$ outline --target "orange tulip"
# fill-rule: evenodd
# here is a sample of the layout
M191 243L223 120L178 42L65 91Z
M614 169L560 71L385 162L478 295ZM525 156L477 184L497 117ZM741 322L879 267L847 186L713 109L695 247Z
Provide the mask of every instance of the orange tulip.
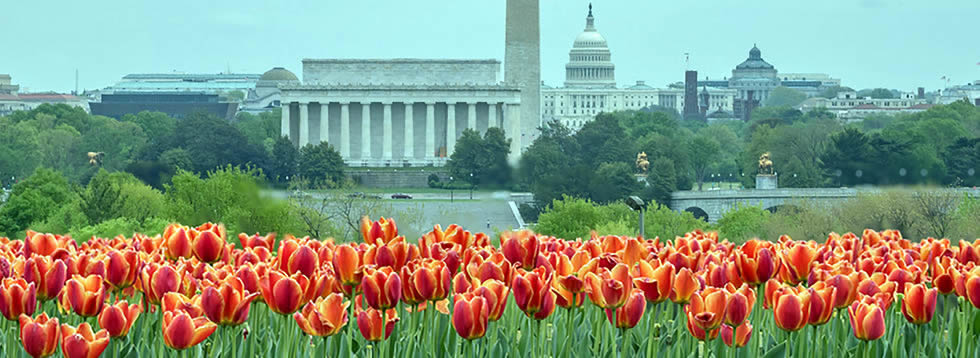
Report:
M309 277L319 265L317 253L310 247L301 243L295 239L289 239L292 237L287 234L287 238L280 243L276 259L277 261L279 270L291 275L299 272Z
M613 317L613 309L606 309L605 311L607 318L616 328L626 329L635 327L643 316L646 306L646 301L642 292L633 291L624 305L615 310L615 317Z
M71 308L76 314L85 317L93 317L99 314L108 296L102 277L95 275L84 276L76 275L67 281L64 289L61 294L60 302L60 306L65 309Z
M725 344L730 347L744 347L750 339L752 334L753 327L747 320L740 325L733 329L731 326L726 325L722 325L720 329L720 336Z
M516 233L502 234L501 250L508 261L516 264L522 267L526 270L530 270L535 268L539 252L539 243L538 238L535 234L527 232L518 232Z
M108 258L106 266L105 281L115 290L120 291L131 286L136 282L141 265L141 260L138 253L132 250L113 250L108 253Z
M540 267L532 271L525 271L522 269L518 269L514 277L511 287L515 298L515 302L522 311L529 317L539 320L547 318L555 309L555 296L551 288L552 275L547 271L545 267Z
M913 284L907 283L905 289L905 295L902 304L902 312L906 319L911 323L919 325L929 323L933 317L936 307L938 295L938 288L927 289L925 284Z
M369 264L373 264L379 267L391 267L396 273L408 262L415 259L420 255L418 247L412 244L406 243L405 238L400 236L382 245L372 247L365 254L364 260Z
M633 287L633 282L629 274L629 268L624 264L617 264L611 271L601 267L598 274L590 272L586 274L585 280L587 284L589 296L593 303L602 308L607 309L614 309L624 305Z
M737 251L735 257L738 270L745 282L753 286L757 286L767 281L775 275L779 267L778 257L775 255L770 243L757 240L749 240Z
M789 247L780 251L781 259L783 263L783 268L787 270L789 275L786 279L789 279L791 284L796 284L807 279L810 270L810 266L816 256L817 252L805 242L792 242Z
M265 236L261 236L257 233L251 236L249 236L244 233L240 233L238 236L241 244L243 248L253 248L263 247L270 252L272 251L275 242L276 234L274 233L270 233Z
M190 275L182 271L180 272L169 264L161 265L154 263L150 263L143 266L140 279L141 289L150 304L159 304L164 294L168 292L177 292L186 295L193 294L196 290L197 284Z
M399 320L396 311L393 309L386 310L382 318L382 311L370 308L359 312L357 316L357 325L363 337L367 340L376 342L389 338L395 325Z
M729 293L726 305L724 322L729 326L736 327L741 325L751 313L756 301L756 295L754 290L747 284L743 283L737 290L733 284L726 285L726 291Z
M848 307L857 297L857 285L851 277L839 274L838 274L825 281L827 285L835 287L837 291L836 296L836 301L834 305L835 308L841 308ZM857 279L859 275L850 275Z
M647 301L654 304L667 300L670 294L673 285L674 273L674 266L669 263L664 263L654 269L651 264L646 261L639 261L636 267L634 274L633 283L636 288L642 291Z
M829 321L833 313L837 291L835 287L823 285L823 282L818 282L817 284L809 288L808 292L810 296L810 308L808 320L809 324L816 326L823 325Z
M716 329L708 331L706 331L694 323L694 321L690 319L686 319L686 325L688 330L692 337L701 341L709 341L713 340L718 337L720 329Z
M161 307L164 312L171 311L181 311L185 312L193 318L204 316L204 310L201 304L201 295L195 295L190 297L174 292L167 292L161 301Z
M331 293L325 298L321 297L316 299L316 301L307 303L300 312L296 312L293 316L297 323L304 332L312 336L325 337L337 334L348 322L347 312L350 302L343 302L343 296L339 293Z
M64 236L47 233L38 233L27 229L24 245L24 257L30 257L35 254L42 256L46 256L54 258L69 254L69 251L73 252L76 247L75 241L69 236Z
M120 300L114 305L106 305L98 317L98 322L99 326L107 331L112 338L121 337L126 336L134 323L140 315L143 309L142 304L130 304L126 301Z
M206 339L217 329L217 325L206 318L202 316L193 318L184 311L168 311L163 313L162 328L164 343L172 349L181 350L192 347L200 343Z
M766 282L764 289L764 295L763 306L765 309L769 309L774 306L775 302L775 293L781 288L785 287L785 285L775 278L772 278Z
M67 266L63 260L57 259L51 259L50 257L34 255L27 259L24 263L23 277L27 282L36 284L37 290L37 300L43 302L57 297L63 288L67 278Z
M230 276L216 286L212 286L206 287L202 293L201 298L201 306L205 314L211 321L221 325L238 325L244 323L248 317L251 302L260 295L256 292L249 293L245 290L244 285L238 277Z
M973 274L965 275L964 282L964 286L966 295L965 296L971 303L975 308L980 308L980 275Z
M174 260L178 258L190 258L193 254L193 250L191 240L190 228L177 224L171 224L166 227L163 233L165 252L167 258Z
M351 244L336 246L333 256L332 262L335 274L342 285L347 286L355 286L361 283L363 273L361 265L361 253Z
M376 221L372 221L367 216L363 216L361 222L361 231L364 243L372 244L376 244L381 240L381 244L385 244L395 239L398 235L397 227L393 218L388 218L388 219L381 217Z
M361 287L363 292L363 296L369 306L376 309L382 310L394 307L400 299L402 291L402 285L401 280L398 274L393 272L390 267L384 267L380 269L374 269L368 268L362 280Z
M884 310L879 299L865 296L860 300L854 302L848 309L849 318L855 337L859 339L868 341L880 339L885 332Z
M701 287L701 283L692 271L685 267L680 269L674 279L674 284L670 296L671 301L677 304L685 304L689 302L693 294Z
M82 323L77 329L66 324L62 324L60 331L62 339L61 347L63 356L67 358L98 358L108 346L110 339L109 333L104 328L94 333L89 323Z
M479 295L485 299L489 310L488 317L488 321L496 321L500 319L506 307L510 289L503 282L493 279L481 282L480 286L474 288L472 293Z
M32 319L29 315L19 315L20 337L21 343L26 352L33 358L47 357L53 355L61 341L61 336L59 322L57 318L49 318L45 313L41 313L36 319Z
M34 283L29 283L22 278L4 278L0 283L0 311L7 320L18 320L21 314L32 315L36 308L36 287Z
M315 274L311 279L298 273L291 276L286 276L278 271L269 271L260 281L260 290L265 302L272 311L282 314L291 314L297 311L314 298L318 296L322 290L321 282Z
M724 290L711 287L705 289L692 295L690 303L683 308L689 321L693 321L695 325L706 331L715 330L721 325L726 316L726 311L728 300L728 292Z
M794 288L788 287L780 290L775 293L773 310L776 324L781 329L791 332L799 330L805 327L809 321L811 298L809 292L800 290L798 293Z
M221 259L225 249L225 244L226 232L223 224L213 225L215 224L208 223L191 231L192 239L191 245L193 256L203 262L211 263Z
M424 259L414 267L414 271L410 271L411 277L411 284L414 288L422 302L427 301L439 301L447 298L450 292L452 283L449 269L443 261L432 259Z
M487 301L482 296L471 293L465 293L454 295L454 308L452 314L452 324L458 334L463 338L469 340L480 338L486 334L488 324L489 310Z

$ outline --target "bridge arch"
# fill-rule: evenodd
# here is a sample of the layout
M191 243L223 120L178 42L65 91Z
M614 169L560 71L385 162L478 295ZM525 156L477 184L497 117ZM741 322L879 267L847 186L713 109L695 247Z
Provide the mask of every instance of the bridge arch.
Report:
M684 211L692 213L695 218L700 219L701 219L707 222L709 220L709 216L707 212L701 208L696 206L692 206L684 210Z

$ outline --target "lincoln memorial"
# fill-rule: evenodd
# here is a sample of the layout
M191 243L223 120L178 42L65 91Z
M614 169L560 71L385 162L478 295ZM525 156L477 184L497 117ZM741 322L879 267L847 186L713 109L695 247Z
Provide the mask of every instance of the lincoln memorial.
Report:
M303 59L302 83L280 85L282 100L281 132L300 147L325 141L335 147L349 166L367 167L444 165L454 149L455 144L464 129L474 129L483 134L489 127L502 127L511 142L511 159L516 161L521 151L520 87L499 81L500 62L495 60L408 59Z

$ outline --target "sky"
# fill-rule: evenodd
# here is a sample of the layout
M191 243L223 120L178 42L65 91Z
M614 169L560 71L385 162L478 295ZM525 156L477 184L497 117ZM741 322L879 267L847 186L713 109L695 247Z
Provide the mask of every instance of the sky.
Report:
M0 7L6 42L0 55L0 73L8 73L23 91L72 91L78 69L80 90L108 87L128 73L200 73L235 72L260 73L280 65L301 76L301 61L305 58L439 58L504 60L505 0L412 0L223 1L178 0L166 1L101 0L97 1L4 1ZM826 73L855 89L881 87L912 91L921 86L934 90L945 86L944 75L957 85L980 79L980 28L976 24L980 0L824 0L820 1L752 0L651 1L647 0L593 0L596 27L609 43L619 85L631 85L640 79L659 88L682 79L685 68L697 69L701 78L721 79L748 56L748 50L757 43L765 60L784 73ZM551 86L564 82L564 68L573 39L584 29L589 0L540 0L541 52L542 79Z

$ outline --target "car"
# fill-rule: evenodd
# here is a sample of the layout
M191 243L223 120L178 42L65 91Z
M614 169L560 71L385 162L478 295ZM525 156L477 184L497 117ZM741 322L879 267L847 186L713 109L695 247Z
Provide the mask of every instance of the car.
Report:
M391 197L393 199L410 199L414 198L410 195L405 193L394 193L396 194L392 194Z

